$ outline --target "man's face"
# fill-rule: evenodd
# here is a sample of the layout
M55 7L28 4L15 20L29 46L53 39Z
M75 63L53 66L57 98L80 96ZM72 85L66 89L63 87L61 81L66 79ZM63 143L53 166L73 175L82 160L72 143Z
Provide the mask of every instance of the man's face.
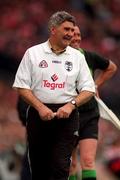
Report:
M61 24L61 25L57 27L53 27L52 29L52 33L54 36L54 42L59 46L63 48L66 48L70 43L74 33L74 24L72 22L66 21L65 22Z
M74 28L74 34L71 40L70 46L72 46L72 47L77 49L80 48L81 36L81 34L79 29L76 25Z

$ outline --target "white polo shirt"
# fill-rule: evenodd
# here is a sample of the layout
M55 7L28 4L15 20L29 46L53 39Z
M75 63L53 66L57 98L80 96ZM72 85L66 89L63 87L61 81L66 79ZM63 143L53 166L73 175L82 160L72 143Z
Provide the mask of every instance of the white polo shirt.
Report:
M79 51L69 46L67 47L65 52L58 55L52 52L52 51L49 45L49 41L47 41L43 43L32 47L28 49L25 53L17 71L13 87L18 88L23 88L32 90L33 94L44 103L51 103L55 104L60 103L65 103L70 101L76 96L77 96L76 88L80 91L86 90L88 91L95 92L95 89L94 82L91 75L83 54Z

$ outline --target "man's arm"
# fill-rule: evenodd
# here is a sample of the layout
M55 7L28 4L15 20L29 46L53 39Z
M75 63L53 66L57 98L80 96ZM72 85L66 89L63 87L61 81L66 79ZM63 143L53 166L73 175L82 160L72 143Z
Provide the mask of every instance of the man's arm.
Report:
M59 111L56 112L56 116L59 118L68 118L73 110L77 107L76 106L78 107L83 104L90 100L93 95L94 97L94 92L87 91L83 91L81 92L80 92L78 96L74 99L76 104L77 105L74 105L70 102L69 102L57 110Z
M95 95L95 85L89 69L83 55L83 60L82 58L79 62L80 64L79 68L80 67L78 78L76 84L76 88L79 94L74 98L74 100L76 104L77 108L78 107L85 103L91 99L91 97ZM68 103L62 107L58 109L57 114L56 114L58 118L68 118L72 111L76 108L75 105L74 105L70 102Z
M97 76L95 80L95 83L98 89L103 83L104 85L104 82L110 79L115 73L117 69L117 66L111 61L109 61L109 65L106 69L101 71Z
M53 111L46 106L36 97L34 95L30 89L17 88L19 95L22 96L25 101L32 106L37 110L42 120L49 120L53 119L55 115L54 115Z
M84 104L90 100L94 95L94 93L89 91L84 91L80 92L80 93L75 99L75 100L77 107L78 107Z

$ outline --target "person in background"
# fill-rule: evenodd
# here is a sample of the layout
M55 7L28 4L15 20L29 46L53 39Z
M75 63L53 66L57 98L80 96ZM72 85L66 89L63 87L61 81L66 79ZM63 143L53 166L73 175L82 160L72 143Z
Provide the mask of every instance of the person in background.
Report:
M98 138L98 130L99 112L97 103L94 97L92 97L88 102L78 108L79 114L79 142L78 147L80 155L80 164L82 172L81 174L82 178L82 180L96 180L96 174L95 161L97 148ZM116 65L110 60L104 58L94 52L90 52L84 49L81 49L80 46L81 38L81 34L80 30L78 26L75 26L74 31L74 35L71 41L71 46L77 49L84 54L85 58L90 70L93 77L94 79L95 71L97 70L101 70L100 72L95 79L96 91L96 95L99 96L98 91L99 87L114 75L117 69ZM77 153L77 148L73 151L72 158L72 162L70 170L70 175L69 180L76 180L77 178L76 174L77 172L77 165L78 160Z
M51 16L48 23L49 33L50 33L49 38L46 42L39 44L28 49L25 53L16 73L15 80L13 84L13 88L17 89L19 95L30 105L29 107L27 119L27 134L29 158L32 180L40 179L51 180L67 180L69 175L70 162L73 149L78 140L79 121L77 108L91 99L95 92L95 87L93 79L91 75L83 54L77 50L69 46L74 33L75 19L72 15L64 11L58 11ZM79 93L75 92L77 88Z

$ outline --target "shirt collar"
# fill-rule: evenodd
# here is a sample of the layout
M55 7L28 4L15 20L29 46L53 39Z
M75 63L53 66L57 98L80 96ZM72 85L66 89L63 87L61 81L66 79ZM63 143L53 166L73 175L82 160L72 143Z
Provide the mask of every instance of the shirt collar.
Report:
M44 43L43 44L43 48L45 52L50 54L54 52L51 50L51 46L49 42L49 40L48 40ZM63 53L61 53L61 54L65 53L63 54L70 54L70 48L69 45Z

